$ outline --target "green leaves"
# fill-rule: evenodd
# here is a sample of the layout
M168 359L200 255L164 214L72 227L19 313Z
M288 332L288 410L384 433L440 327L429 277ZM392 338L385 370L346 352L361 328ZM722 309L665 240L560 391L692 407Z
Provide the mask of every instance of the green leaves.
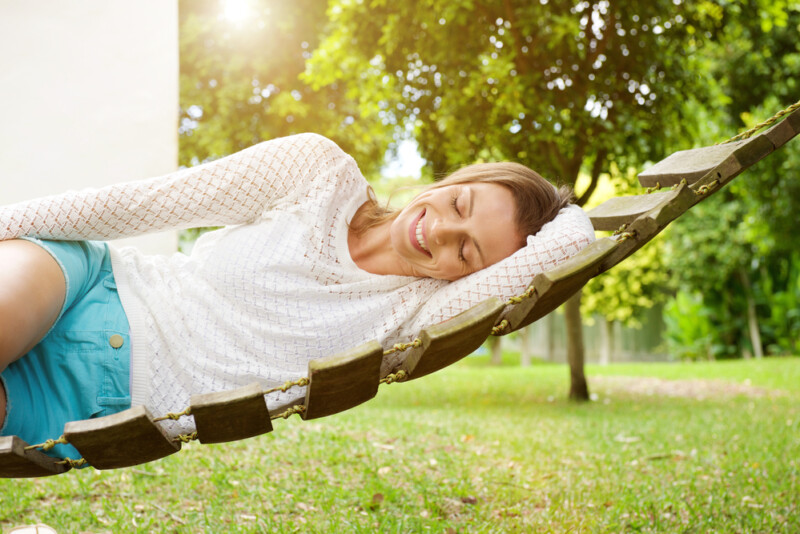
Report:
M679 14L672 2L634 3L624 8L603 3L586 5L555 1L546 5L518 0L499 3L434 0L405 3L332 1L329 10L331 21L302 78L314 88L346 86L350 97L358 102L359 119L373 120L377 117L394 136L409 129L415 136L434 176L479 158L517 160L536 168L554 180L573 183L581 166L600 150L631 162L662 156L660 143L632 143L628 140L651 132L680 131L680 120L674 120L682 97L669 86L694 83L673 59L682 47Z
M263 140L306 131L321 133L335 140L358 160L364 172L368 173L381 165L392 134L383 131L381 124L360 123L354 119L361 114L357 100L352 97L356 88L323 83L325 71L321 71L322 83L300 77L307 70L306 61L317 46L320 34L328 23L325 0L298 0L291 2L251 2L253 10L248 18L235 25L220 15L219 2L211 0L185 0L180 3L181 110L180 164L187 165L227 155Z

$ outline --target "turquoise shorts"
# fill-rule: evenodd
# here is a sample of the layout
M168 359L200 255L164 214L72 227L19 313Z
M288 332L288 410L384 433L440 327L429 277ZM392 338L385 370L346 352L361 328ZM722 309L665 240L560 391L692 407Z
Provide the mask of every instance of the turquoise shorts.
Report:
M7 367L0 375L7 394L7 418L0 435L17 435L31 445L61 437L66 422L109 415L129 408L131 404L129 379L130 369L130 343L128 322L118 296L107 244L100 242L64 242L29 239L49 252L60 265L66 279L66 298L57 321L43 339L27 354ZM61 458L80 458L80 454L70 445L58 445L46 454Z

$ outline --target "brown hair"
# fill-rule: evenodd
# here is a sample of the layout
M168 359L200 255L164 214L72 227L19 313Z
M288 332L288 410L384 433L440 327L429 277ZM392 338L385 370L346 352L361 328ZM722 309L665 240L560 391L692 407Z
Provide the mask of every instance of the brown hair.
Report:
M536 172L521 164L512 162L470 164L457 170L442 180L429 186L426 190L434 189L456 184L475 183L494 183L507 188L512 193L516 206L516 226L523 239L527 236L536 234L544 224L555 218L559 211L573 200L573 190L568 186L555 187ZM400 210L393 210L386 206L381 206L370 188L368 204L358 227L353 228L357 235L363 234L368 229L398 216Z

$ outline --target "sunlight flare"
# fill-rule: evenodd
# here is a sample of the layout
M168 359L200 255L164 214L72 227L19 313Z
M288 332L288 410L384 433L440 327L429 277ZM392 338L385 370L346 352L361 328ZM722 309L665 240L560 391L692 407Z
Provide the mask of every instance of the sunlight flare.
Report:
M252 15L253 12L251 0L222 0L222 16L229 21L233 23L240 23L242 22Z

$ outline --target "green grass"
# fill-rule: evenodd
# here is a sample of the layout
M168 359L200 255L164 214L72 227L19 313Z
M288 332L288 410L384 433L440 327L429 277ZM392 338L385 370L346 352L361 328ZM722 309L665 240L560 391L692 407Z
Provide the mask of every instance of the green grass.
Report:
M274 433L241 442L208 446L192 444L167 459L134 468L105 472L88 469L45 479L0 481L0 524L3 528L42 521L62 532L296 532L800 532L800 358L706 364L631 364L587 368L598 401L579 405L566 401L567 367L543 364L524 369L511 365L489 368L481 358L470 358L450 369L410 383L382 387L377 399L348 412L316 421L276 421ZM637 376L689 381L703 396L677 397L631 391ZM758 387L758 396L726 393L728 382ZM599 376L630 376L613 382Z

